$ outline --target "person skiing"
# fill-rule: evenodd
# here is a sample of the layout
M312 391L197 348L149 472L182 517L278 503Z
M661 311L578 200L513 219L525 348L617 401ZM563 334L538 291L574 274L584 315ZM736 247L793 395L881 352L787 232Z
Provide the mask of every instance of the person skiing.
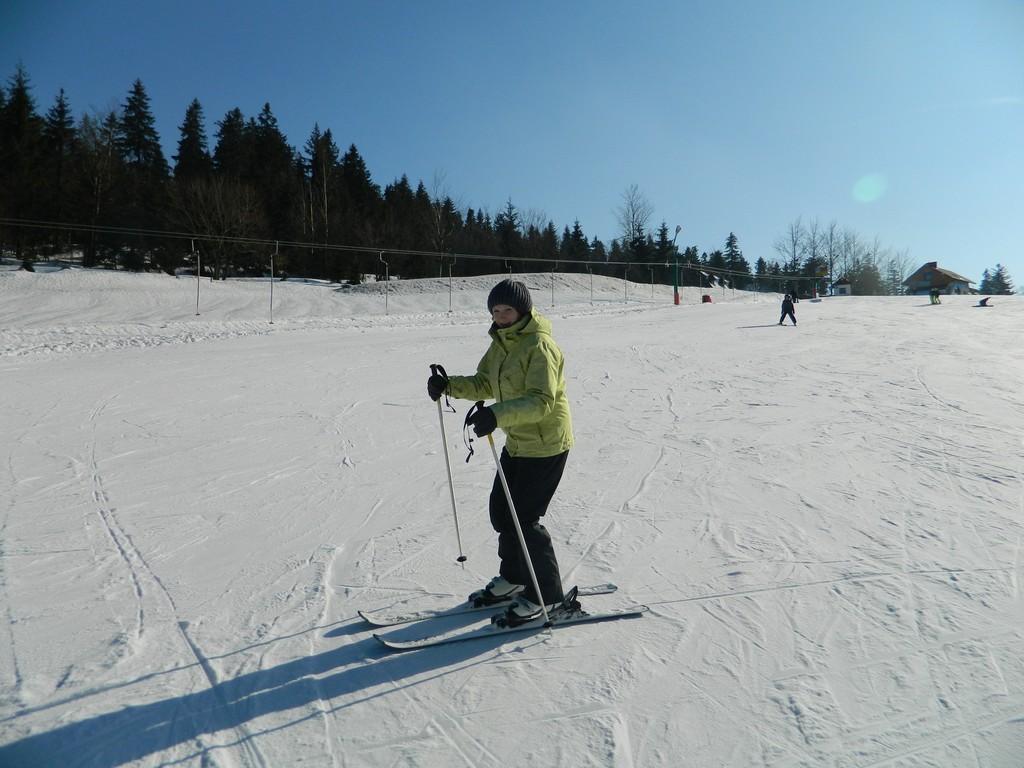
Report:
M794 326L797 324L792 297L787 293L783 299L781 307L782 313L780 317L779 325L783 325L783 322L787 316L791 319Z
M551 335L551 321L533 309L532 297L525 283L505 278L491 289L486 303L493 322L489 330L491 342L473 375L446 377L436 372L427 381L428 394L435 402L444 394L460 399L496 401L472 413L468 423L479 438L490 434L498 427L507 434L500 460L541 593L537 596L520 546L505 493L496 473L489 499L490 522L498 535L499 573L484 588L471 594L469 600L485 604L503 602L514 596L504 615L504 622L511 627L541 616L541 600L550 611L565 600L551 536L541 523L562 476L573 441L570 409L566 393L563 354Z

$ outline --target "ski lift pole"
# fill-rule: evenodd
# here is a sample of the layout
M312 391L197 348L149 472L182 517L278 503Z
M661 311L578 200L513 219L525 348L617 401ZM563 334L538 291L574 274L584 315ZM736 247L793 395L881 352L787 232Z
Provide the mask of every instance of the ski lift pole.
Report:
M440 396L436 401L448 480L459 556L456 561L463 563L468 559L463 553L457 511L457 504L455 495L453 478L448 447L445 430ZM447 375L442 366L438 364L432 364L430 367L432 375L441 375L447 380Z
M549 626L551 622L544 600L535 571L526 543L520 522L517 515L505 475L500 463L500 459L496 450L492 434L488 434L487 438L495 462L498 475L506 497L511 517L514 523L530 577L543 613L545 626ZM477 403L479 408L483 403Z
M679 254L676 245L676 240L682 228L681 225L676 225L674 236L672 242L672 248L674 256L673 299L674 305L678 306L680 303L680 291Z
M385 297L385 314L388 315L388 305L389 283L389 263L383 259L383 252L379 252L379 261L385 265L385 289L384 293Z
M195 258L196 270L196 285L197 289L196 298L196 316L200 316L200 286L201 264L201 260L200 253L195 249L194 238L191 242L193 254Z
M452 275L453 265L455 262L455 257L453 253L450 253L448 261L448 275L449 297L449 307L448 312L450 315L453 311L453 279Z
M273 324L273 294L274 284L275 262L275 255L277 255L279 250L279 245L278 241L275 241L275 251L270 256L270 299L269 320L269 324Z

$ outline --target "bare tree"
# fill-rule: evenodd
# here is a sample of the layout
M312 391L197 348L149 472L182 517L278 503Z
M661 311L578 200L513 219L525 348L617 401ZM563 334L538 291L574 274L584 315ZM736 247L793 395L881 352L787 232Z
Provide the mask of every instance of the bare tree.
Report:
M909 249L904 249L895 252L889 259L887 272L890 279L890 290L893 295L901 295L904 291L903 282L910 273L912 264Z
M653 207L646 197L639 189L637 185L633 184L622 194L622 205L616 210L624 249L631 254L635 243L642 241L647 230L649 220L653 214Z
M807 232L802 223L801 218L797 217L789 226L785 234L779 238L773 243L773 247L783 260L783 270L788 273L796 273L799 269L806 246Z
M836 266L840 251L841 235L836 221L832 220L827 226L822 235L822 246L823 254L828 266L829 284L833 284L838 278L836 274Z
M824 233L821 229L816 218L811 221L806 230L803 252L803 258L813 260L816 266L821 258L823 247L823 241Z
M846 228L841 231L839 238L838 260L840 273L848 278L850 277L849 273L855 269L860 264L865 248L860 239L858 234L853 230Z
M545 212L539 209L531 208L520 212L519 224L521 233L526 236L532 228L539 233L543 230L549 220Z
M188 231L199 236L211 245L213 277L222 278L241 250L233 239L252 235L260 225L260 208L258 196L253 188L248 185L230 178L214 177L208 179L194 180L174 187L172 202L175 215Z
M83 197L88 207L89 223L94 225L100 222L106 212L106 205L110 200L119 162L116 147L118 136L118 119L116 113L112 108L103 113L83 114L78 128L79 156L84 184ZM84 262L87 267L97 263L99 244L96 232L92 231L86 249Z
M459 227L459 211L462 203L452 199L446 181L446 172L436 169L432 179L429 229L431 243L434 250L440 252L446 252L451 250L452 240Z

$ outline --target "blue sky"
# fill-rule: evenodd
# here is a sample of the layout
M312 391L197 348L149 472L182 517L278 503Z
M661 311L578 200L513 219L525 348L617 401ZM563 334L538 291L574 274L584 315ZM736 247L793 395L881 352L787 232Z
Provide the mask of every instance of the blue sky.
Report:
M894 250L907 250L914 267L931 259L978 282L984 268L1004 263L1018 288L1024 288L1024 7L1022 0L926 0L835 2L827 0L686 2L610 1L486 3L352 2L138 2L7 0L0 5L0 74L6 82L20 61L29 72L38 108L45 111L63 86L77 117L89 109L119 108L136 77L146 85L168 158L173 156L184 111L194 97L203 105L212 146L215 122L235 106L251 117L268 101L290 143L301 149L315 124L331 129L340 147L355 143L381 187L402 175L452 195L460 206L497 211L509 197L518 208L542 212L560 228L578 218L587 234L608 242L619 234L616 213L625 190L634 183L653 206L652 224L683 225L679 243L710 252L734 231L748 260L778 258L771 245L797 217L847 227Z

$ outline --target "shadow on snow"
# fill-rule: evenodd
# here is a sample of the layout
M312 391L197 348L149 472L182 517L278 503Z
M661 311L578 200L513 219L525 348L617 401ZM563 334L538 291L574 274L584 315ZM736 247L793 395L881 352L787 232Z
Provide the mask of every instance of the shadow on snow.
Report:
M0 764L8 768L26 768L44 765L111 767L123 765L195 740L203 736L239 728L236 739L229 743L200 748L188 756L176 755L174 762L247 742L252 744L255 736L284 728L390 694L424 681L412 679L440 669L434 678L455 670L447 668L500 647L508 638L483 639L446 647L396 654L381 647L371 636L318 654L289 661L272 668L243 674L193 693L95 715L0 746ZM244 729L245 724L263 716L303 708L319 701L323 704L314 711L300 712L286 723L275 723L252 734ZM365 695L332 706L333 700L365 691ZM336 630L330 634L336 636L348 632ZM402 686L393 685L400 680L409 680ZM366 627L360 622L354 623L363 631ZM325 677L316 676L338 670Z

